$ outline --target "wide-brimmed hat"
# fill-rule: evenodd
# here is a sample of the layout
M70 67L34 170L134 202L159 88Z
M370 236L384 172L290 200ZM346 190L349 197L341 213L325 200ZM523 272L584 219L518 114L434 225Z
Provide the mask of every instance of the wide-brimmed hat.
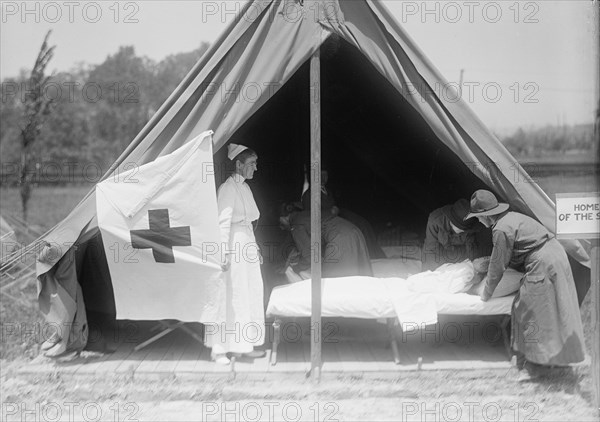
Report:
M454 226L461 230L468 230L472 228L475 222L474 220L469 221L465 221L465 216L466 217L470 210L469 203L465 198L461 198L449 207L445 207L445 214L449 219Z
M470 208L470 213L465 218L465 220L474 217L492 215L496 215L502 213L508 209L509 205L505 203L499 203L496 197L492 192L485 190L478 190L471 195Z

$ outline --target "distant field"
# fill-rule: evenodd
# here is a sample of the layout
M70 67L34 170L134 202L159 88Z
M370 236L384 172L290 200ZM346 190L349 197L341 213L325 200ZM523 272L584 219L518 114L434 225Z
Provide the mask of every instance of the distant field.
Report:
M592 174L586 174L584 175L559 175L540 177L534 177L534 181L539 185L553 201L556 193L583 192L599 192L598 179L598 175Z
M51 228L67 216L70 212L93 186L76 186L42 186L34 188L29 203L28 223L37 231L43 232ZM1 201L0 202L0 212L3 214L7 212L23 219L20 194L18 188L12 188L2 187L0 190Z
M543 164L554 163L570 163L568 164L576 163L592 163L596 161L595 152L591 151L588 153L570 154L568 153L560 155L547 155L536 157L521 157L515 156L516 160L521 164L530 162L531 163Z

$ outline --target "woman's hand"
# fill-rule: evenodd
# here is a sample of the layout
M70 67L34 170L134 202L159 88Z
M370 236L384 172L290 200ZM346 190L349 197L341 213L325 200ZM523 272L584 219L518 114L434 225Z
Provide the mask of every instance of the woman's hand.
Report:
M477 258L472 261L475 271L479 273L487 273L489 266L490 260L490 256L485 256L487 257L483 257Z
M52 245L48 242L44 242L44 246L43 247L37 256L37 260L42 263L51 264L55 264L62 255L60 248L56 245Z
M223 272L224 272L228 271L231 265L231 262L230 255L226 255L225 260L225 261L221 263L221 267Z
M488 294L485 288L481 290L480 297L482 301L487 302L490 298L492 296L488 295Z

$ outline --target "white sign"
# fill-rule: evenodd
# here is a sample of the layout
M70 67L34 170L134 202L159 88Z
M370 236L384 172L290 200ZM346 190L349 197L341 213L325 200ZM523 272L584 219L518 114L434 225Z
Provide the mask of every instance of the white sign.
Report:
M600 193L566 193L564 194L556 194L556 232L557 238L561 239L574 238L578 239L589 238L596 238L600 237Z

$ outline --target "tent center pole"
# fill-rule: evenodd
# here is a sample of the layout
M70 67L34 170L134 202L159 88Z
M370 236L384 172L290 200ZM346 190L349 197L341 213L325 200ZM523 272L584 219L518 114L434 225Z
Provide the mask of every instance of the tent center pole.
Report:
M310 111L311 133L311 167L310 171L311 177L310 187L311 191L311 274L312 283L311 288L311 365L310 376L312 380L318 382L320 378L321 366L321 258L322 254L321 235L321 133L320 50L317 50L311 58L310 67Z

